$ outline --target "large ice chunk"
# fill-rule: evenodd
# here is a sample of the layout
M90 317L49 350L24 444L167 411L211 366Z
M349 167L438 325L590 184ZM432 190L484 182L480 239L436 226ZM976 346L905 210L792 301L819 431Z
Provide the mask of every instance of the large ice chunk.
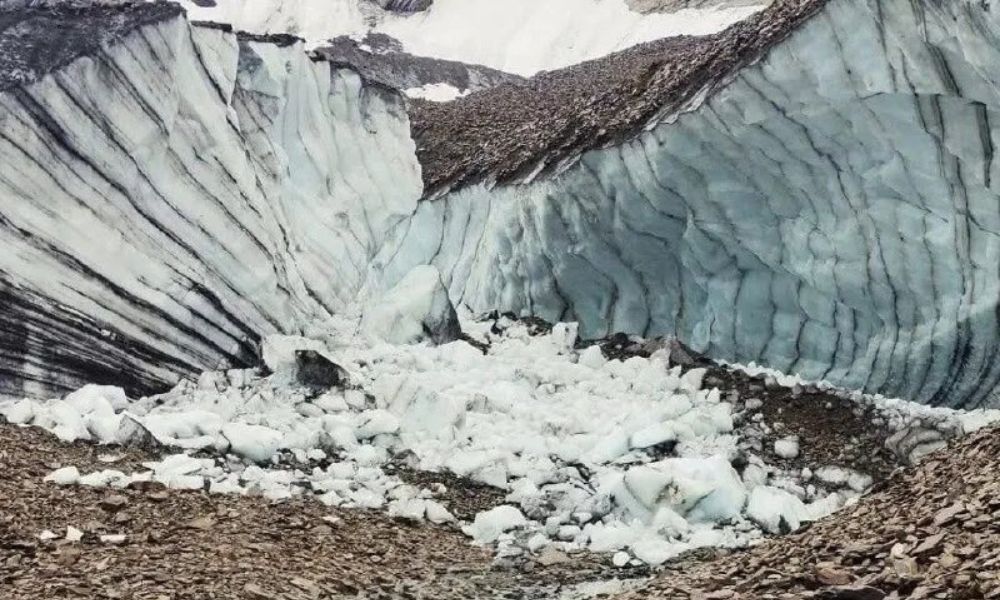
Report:
M497 541L503 533L526 525L527 521L522 512L513 506L503 505L487 511L478 513L473 523L463 528L464 532L472 537L479 543L491 543Z
M747 515L755 522L772 534L785 533L798 529L803 521L807 519L806 507L800 499L788 492L771 486L757 486L750 494L747 509Z
M430 266L420 266L413 269L395 286L389 290L372 306L366 311L362 323L362 330L369 335L394 344L411 344L426 341L441 344L459 339L462 333L456 310L452 304L437 268Z
M740 514L746 502L746 490L736 472L725 458L718 456L704 458L674 458L630 469L624 476L614 495L615 501L626 514L648 521L663 507L671 508L690 522L716 522L728 520Z

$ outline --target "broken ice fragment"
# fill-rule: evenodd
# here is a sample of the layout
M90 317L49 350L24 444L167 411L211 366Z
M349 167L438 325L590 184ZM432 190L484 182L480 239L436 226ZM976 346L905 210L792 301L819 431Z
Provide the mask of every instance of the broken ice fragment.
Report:
M458 317L437 269L431 266L421 266L413 269L394 287L386 292L380 299L365 311L361 326L363 331L372 336L394 344L412 344L426 341L442 344L460 339L462 332Z
M479 543L492 543L498 540L503 533L526 525L527 521L522 512L513 506L503 505L487 511L478 513L473 523L463 528L464 532L472 537Z

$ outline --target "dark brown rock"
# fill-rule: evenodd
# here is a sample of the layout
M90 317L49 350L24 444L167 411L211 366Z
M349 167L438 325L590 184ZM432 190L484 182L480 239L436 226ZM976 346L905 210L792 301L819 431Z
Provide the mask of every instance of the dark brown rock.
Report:
M777 0L769 8L716 34L701 37L683 36L654 41L602 58L554 71L541 73L523 83L507 83L449 103L413 102L411 120L428 196L480 181L511 182L536 172L547 172L585 151L619 143L640 133L654 118L678 108L697 95L723 85L729 76L780 42L824 5L826 0Z

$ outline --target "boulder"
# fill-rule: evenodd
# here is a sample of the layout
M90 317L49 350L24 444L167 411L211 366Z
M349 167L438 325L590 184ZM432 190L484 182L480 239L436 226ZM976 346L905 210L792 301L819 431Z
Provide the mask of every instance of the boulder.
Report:
M301 385L316 390L326 390L336 387L341 387L346 384L349 378L347 371L319 352L312 350L297 350L295 354L296 363L295 374L296 381Z
M279 381L291 385L299 385L315 391L323 391L336 387L344 387L349 380L349 373L326 354L326 345L320 341L298 336L272 335L265 339L262 346L261 361L266 371Z
M287 373L295 371L297 365L297 352L305 350L320 352L325 350L325 345L320 341L298 336L293 336L276 334L268 336L263 340L261 351L261 364L269 374Z
M122 417L115 437L118 444L123 447L140 449L152 452L156 452L164 450L166 446L142 423L138 419L131 415L126 413Z

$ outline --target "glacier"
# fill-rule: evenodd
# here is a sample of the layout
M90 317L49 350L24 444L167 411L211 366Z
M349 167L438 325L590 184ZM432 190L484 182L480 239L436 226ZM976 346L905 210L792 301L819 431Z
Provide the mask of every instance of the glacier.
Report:
M401 225L375 263L392 280L418 264L433 263L444 274L454 299L476 310L499 307L556 321L578 320L585 338L622 331L647 335L674 333L700 351L726 361L762 363L809 379L941 405L972 407L997 405L998 228L1000 222L994 154L998 132L996 65L1000 64L1000 8L966 1L833 0L783 42L684 109L661 116L632 140L565 159L560 173L520 184L479 183L422 203L413 218Z
M338 309L364 281L368 264L389 228L413 212L422 187L403 102L395 92L364 84L355 73L309 57L297 39L239 36L221 27L190 26L179 8L141 22L152 8L126 6L116 16L137 26L58 70L31 75L27 82L0 91L0 210L0 295L5 299L0 324L0 395L42 396L72 389L87 381L118 384L134 395L172 386L180 378L213 366L255 365L260 336L275 332L293 333ZM33 12L17 26L31 33L43 28L94 28L79 11Z
M87 382L120 384L131 394L153 393L202 370L255 365L259 341L271 333L298 334L369 290L392 287L420 264L438 268L454 301L474 311L506 310L556 321L578 321L584 338L615 333L672 334L717 359L762 365L851 388L955 407L998 406L997 383L1000 206L996 190L997 68L1000 62L1000 7L966 0L828 0L815 15L764 54L709 82L688 102L641 125L637 134L577 155L553 157L561 168L514 182L481 181L452 189L427 190L403 95L306 52L309 43L290 36L236 34L224 26L191 25L179 10L143 22L49 72L31 73L0 89L0 285L0 395L42 397L74 389ZM139 16L155 5L126 5ZM46 26L40 15L21 28Z

